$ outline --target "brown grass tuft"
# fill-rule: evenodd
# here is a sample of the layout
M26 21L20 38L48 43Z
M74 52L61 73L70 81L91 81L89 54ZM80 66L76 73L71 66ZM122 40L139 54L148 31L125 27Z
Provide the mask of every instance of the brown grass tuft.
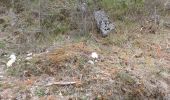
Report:
M81 43L76 43L67 45L61 48L55 50L47 54L47 58L49 58L52 62L60 64L65 62L66 61L72 60L71 59L76 57L79 56L84 55L88 55L92 50L91 48L87 46L87 44L80 42Z

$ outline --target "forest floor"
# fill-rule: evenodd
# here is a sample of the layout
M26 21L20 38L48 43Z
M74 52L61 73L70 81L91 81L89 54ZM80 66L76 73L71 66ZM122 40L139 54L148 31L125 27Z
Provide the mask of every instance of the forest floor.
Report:
M0 96L1 100L65 100L78 99L87 100L91 99L100 100L110 99L121 100L130 99L128 100L137 99L142 100L146 99L169 100L170 96L170 29L161 28L156 34L148 33L141 33L140 27L134 31L128 30L128 33L114 33L105 38L100 37L100 35L96 33L91 33L87 36L77 36L73 34L69 35L60 35L58 40L51 45L45 47L45 49L38 53L33 50L20 54L15 52L21 50L17 48L11 48L18 44L14 44L12 39L13 37L5 33L0 33ZM9 59L8 58L12 52L17 53L16 54L17 58L16 62L10 67L6 68L6 63ZM91 56L91 52L95 52L100 56L94 60ZM31 57L29 60L28 56Z

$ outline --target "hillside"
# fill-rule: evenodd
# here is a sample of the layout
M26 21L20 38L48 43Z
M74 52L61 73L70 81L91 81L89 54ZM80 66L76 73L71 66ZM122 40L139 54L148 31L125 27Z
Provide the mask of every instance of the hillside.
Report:
M19 0L0 0L0 99L3 100L143 100L148 99L155 100L169 100L170 96L170 2L167 0L99 0ZM94 15L94 11L102 10L109 16L109 20L114 23L115 28L107 36L103 37L97 26ZM8 58L12 55L16 56L16 59L12 65L8 67L7 62L14 58ZM86 10L82 10L82 4L86 3Z

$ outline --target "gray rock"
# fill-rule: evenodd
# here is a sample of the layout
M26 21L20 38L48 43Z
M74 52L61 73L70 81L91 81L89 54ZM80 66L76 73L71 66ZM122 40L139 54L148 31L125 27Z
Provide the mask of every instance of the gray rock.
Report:
M94 14L95 19L97 24L97 26L99 30L103 36L107 36L110 32L114 30L115 28L114 24L110 22L108 17L104 11L98 10L100 11L95 11Z

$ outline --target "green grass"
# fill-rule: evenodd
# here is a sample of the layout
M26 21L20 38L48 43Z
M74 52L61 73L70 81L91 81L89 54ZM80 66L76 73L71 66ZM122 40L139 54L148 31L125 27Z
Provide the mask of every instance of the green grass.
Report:
M0 91L3 86L3 83L1 81L0 84Z
M38 60L32 59L32 60L28 62L29 61L21 60L20 62L18 61L15 62L15 66L14 66L7 68L7 74L11 76L15 76L16 77L24 75L24 71L27 71L32 72L30 74L34 75L38 75L42 72L37 68L36 62L37 64ZM18 58L19 60L19 57Z
M57 25L57 26L55 30L54 29L54 34L63 33L67 32L69 29L69 25L64 24L61 24Z
M128 40L128 35L127 37L124 33L123 35L115 36L114 35L113 42L114 44L118 46L121 46L125 44Z
M102 7L103 8L107 11L108 11L110 15L112 15L117 19L122 19L122 16L125 15L132 13L134 14L137 13L141 13L144 7L143 4L144 6L144 0L103 0L100 2Z
M123 81L128 84L134 84L135 82L135 81L129 74L124 72L119 72L121 73L118 73L117 77L121 79Z
M126 43L128 40L128 36L125 34L113 34L103 39L102 44L109 45L115 45L121 47L125 44L126 44Z
M11 67L7 69L7 74L11 76L17 76L19 73L20 68L17 68Z
M0 49L1 49L5 48L5 43L0 41Z
M45 89L41 88L37 88L35 92L35 95L40 97L45 95Z
M83 57L81 57L81 56L77 58L79 63L79 67L82 68L83 68L85 64L87 61L87 59Z

